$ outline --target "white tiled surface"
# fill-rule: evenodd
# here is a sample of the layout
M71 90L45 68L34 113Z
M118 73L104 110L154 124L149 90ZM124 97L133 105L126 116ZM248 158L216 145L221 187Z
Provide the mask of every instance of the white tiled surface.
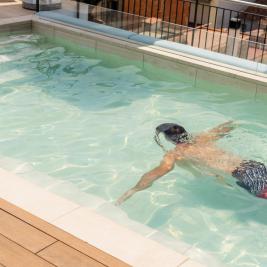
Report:
M84 240L90 240L90 244L91 244L113 255L134 266L145 266L143 267L152 266L157 267L168 266L168 267L181 265L186 259L186 257L167 248L155 242L145 238L138 234L134 233L126 228L121 226L106 218L97 214L86 208L80 208L65 216L54 221L55 225L75 235Z
M33 32L37 33L41 33L42 35L47 37L54 38L54 28L51 24L46 22L45 20L44 23L33 23L32 28Z
M60 194L60 196L67 198L72 201L82 206L85 206L89 208L94 210L103 205L106 203L105 200L87 193L81 192L81 190L72 184L68 182L64 182L62 181L55 184L49 185L46 189L56 194Z
M105 52L110 54L113 55L115 54L121 56L121 57L133 60L143 61L143 57L142 53L137 52L132 50L129 50L127 47L110 45L109 43L105 43L100 41L97 41L97 44L96 49L102 51L100 52Z
M256 98L257 101L267 101L267 85L265 86L258 85L257 87Z
M267 83L266 86L259 85L257 88L257 94L267 94Z
M128 218L127 214L124 211L117 207L109 203L105 203L97 208L96 210L98 214L101 214L106 217L117 223L126 227L142 235L142 236L149 237L154 233L156 232L155 230L147 226L134 221Z
M235 78L243 80L250 83L267 84L267 74L256 73L256 72L243 69L225 64L194 56L185 54L181 52L172 51L160 47L156 47L151 45L152 46L143 46L138 48L148 55L152 55L160 59L164 59L168 61L175 61L186 66L190 66L196 68L197 70L211 72L223 75L231 78Z
M178 242L173 238L161 232L157 231L156 231L151 235L149 237L150 239L155 240L155 241L160 243L164 243L164 245L182 254L186 253L192 246L188 244L181 241Z
M235 76L231 77L213 71L209 71L201 69L197 69L196 83L196 87L203 88L201 87L206 86L208 80L211 84L217 85L223 87L228 87L233 88L240 89L251 92L251 97L254 97L256 93L256 87L257 87L256 83L250 82L245 81Z
M90 39L87 38L82 35L80 35L76 40L76 44L77 44L83 47L89 47L95 49L96 47L96 40Z
M10 172L0 169L0 197L32 213L49 222L70 212L79 207L78 205L71 202L67 200L45 191L44 190L21 178Z
M183 81L187 80L189 82L192 84L195 84L196 70L196 68L187 64L182 64L175 61L170 60L161 58L156 56L157 55L146 55L145 53L144 58L144 68L146 68L148 64L167 70L172 71L170 72L175 73L180 76L183 77Z
M11 25L15 23L22 23L22 24L26 22L30 22L33 18L33 16L32 15L29 15L25 16L16 17L1 19L0 23L1 27L3 25Z
M25 16L9 18L1 19L0 17L0 33L8 34L13 33L30 33L31 31L32 21L32 17L30 14L29 16Z
M73 28L74 29L70 29L70 28L63 25L61 25L60 28L56 27L54 27L53 37L56 38L61 38L69 40L76 44L77 44L84 47L90 47L95 49L96 45L96 40L95 40L92 38L85 38L85 37L82 30ZM42 34L42 32L39 32L39 29L36 31ZM48 26L52 27L51 25Z

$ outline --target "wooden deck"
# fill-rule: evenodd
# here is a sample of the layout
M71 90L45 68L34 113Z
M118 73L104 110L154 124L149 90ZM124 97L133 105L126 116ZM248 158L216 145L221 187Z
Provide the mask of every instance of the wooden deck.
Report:
M120 267L125 267L129 265L105 253L83 241L29 213L11 204L0 198L0 267L50 267L54 266L63 267L101 267L105 266Z

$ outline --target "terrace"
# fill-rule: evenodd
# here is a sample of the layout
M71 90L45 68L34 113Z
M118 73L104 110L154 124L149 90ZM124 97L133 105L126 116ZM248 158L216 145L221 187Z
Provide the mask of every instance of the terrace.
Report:
M266 13L250 15L256 9L247 9L240 11L217 7L202 3L187 1L170 1L168 5L160 5L157 0L143 7L140 1L125 1L124 7L119 1L112 5L105 0L95 7L81 2L63 0L60 9L47 11L40 2L39 9L39 14L21 7L22 3L17 0L13 2L0 2L0 32L8 35L16 33L22 34L29 33L39 34L55 41L70 42L85 49L103 50L108 54L114 53L130 60L139 60L142 67L151 64L178 72L189 80L193 77L194 86L201 86L202 81L206 79L212 82L220 80L226 85L233 85L247 92L257 99L264 98L267 91L267 49L266 45L267 33ZM67 266L176 266L187 267L210 266L220 266L209 255L199 262L194 246L168 239L168 237L156 238L162 234L123 217L126 215L110 204L92 195L83 195L77 190L86 200L86 205L59 197L48 190L58 185L49 185L44 190L25 181L17 168L25 163L21 163L9 171L0 169L0 179L2 186L0 195L0 266ZM107 218L106 214L102 217L102 210L114 210L114 214ZM11 162L0 159L2 169ZM9 188L20 188L20 193ZM77 192L71 186L68 192ZM174 16L169 10L176 10ZM131 225L130 230L124 225ZM179 17L179 12L184 15ZM230 26L231 21L235 26ZM40 175L36 173L36 179Z

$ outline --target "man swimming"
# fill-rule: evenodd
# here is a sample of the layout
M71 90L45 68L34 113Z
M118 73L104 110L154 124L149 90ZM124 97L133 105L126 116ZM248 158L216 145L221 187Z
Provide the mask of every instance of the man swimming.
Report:
M157 144L166 152L159 166L144 174L136 185L125 193L117 200L116 204L119 205L129 198L134 194L151 186L153 182L169 172L173 169L175 162L185 160L195 164L207 167L215 172L222 172L230 174L238 180L236 183L243 188L257 197L263 198L267 198L267 171L265 165L262 163L251 160L249 161L245 161L234 155L224 151L216 145L215 141L227 135L235 127L234 122L230 121L220 125L205 133L203 133L193 137L180 125L172 123L165 123L158 126L154 138ZM162 144L161 144L159 136L162 133L167 140L176 145L174 149L167 152Z

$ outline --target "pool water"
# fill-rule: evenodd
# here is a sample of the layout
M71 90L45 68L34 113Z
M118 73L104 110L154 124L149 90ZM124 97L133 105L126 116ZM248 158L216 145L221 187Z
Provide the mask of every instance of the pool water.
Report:
M228 120L235 120L239 125L228 136L218 141L219 146L246 159L253 159L267 163L267 122L266 111L267 97L255 98L254 92L225 87L220 82L213 84L203 80L201 88L195 88L189 80L183 80L181 75L149 66L144 71L138 62L131 62L121 58L88 50L87 54L64 47L58 43L50 43L36 35L22 35L18 36L0 37L0 155L25 162L35 170L50 176L54 179L67 181L76 185L83 192L93 194L112 202L137 182L142 174L154 167L161 161L163 154L160 148L153 141L154 130L157 125L166 122L177 122L193 133L204 131ZM207 175L205 170L189 168L180 164L173 171L157 181L152 187L135 195L125 203L121 207L131 218L213 254L228 266L267 266L267 201L253 197L237 186L231 177L226 177L227 182L233 186L225 186L216 181L215 177Z

